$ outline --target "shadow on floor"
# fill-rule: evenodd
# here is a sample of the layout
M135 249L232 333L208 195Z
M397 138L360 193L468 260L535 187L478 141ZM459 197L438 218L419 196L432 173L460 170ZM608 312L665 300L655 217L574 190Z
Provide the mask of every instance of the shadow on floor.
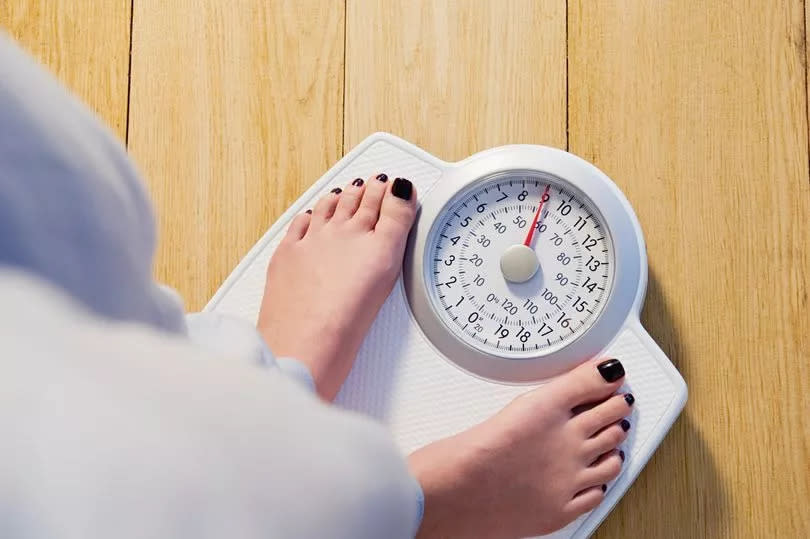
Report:
M720 475L709 447L690 411L695 396L691 394L686 408L653 457L624 498L600 528L595 537L709 538L732 535L730 513L729 495ZM705 358L687 357L682 339L682 329L669 311L664 292L651 268L645 307L641 317L645 327L690 384L690 362L705 360Z

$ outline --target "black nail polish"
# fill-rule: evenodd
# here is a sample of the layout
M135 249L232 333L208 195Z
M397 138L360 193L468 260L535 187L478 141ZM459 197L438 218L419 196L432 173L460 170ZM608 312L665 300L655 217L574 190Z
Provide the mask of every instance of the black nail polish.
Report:
M307 209L305 213L310 214L312 214L312 209Z
M388 180L388 176L386 174L382 173L378 175L377 174L376 179L384 183L385 182Z
M624 398L628 406L632 406L634 404L635 400L634 396L630 393L624 394Z
M601 487L602 491L605 492L606 492L607 488L606 484L603 484Z
M630 422L626 419L621 419L623 420L619 423L623 431L627 432L630 428L631 426Z
M359 178L356 178L352 183L352 185L359 187L363 185L364 183L363 179Z
M600 363L597 367L601 375L607 382L612 383L624 376L625 372L623 367L619 360L615 359L611 359Z
M337 194L340 194L342 191L342 189L338 187L337 187L333 189L332 188L331 193Z
M413 185L409 180L402 178L396 178L392 186L392 194L397 197L407 201L411 199L413 189Z
M624 462L626 457L624 451L620 450L619 453L619 455L622 461Z

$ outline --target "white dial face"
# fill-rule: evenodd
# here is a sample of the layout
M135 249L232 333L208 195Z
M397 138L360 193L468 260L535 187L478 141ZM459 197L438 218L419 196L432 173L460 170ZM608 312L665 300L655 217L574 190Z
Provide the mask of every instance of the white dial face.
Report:
M450 331L467 344L489 354L516 359L542 356L557 350L575 340L595 322L608 299L613 280L614 250L607 230L598 211L586 196L567 182L547 174L523 171L496 175L477 182L454 197L434 223L425 252L425 280L433 307Z

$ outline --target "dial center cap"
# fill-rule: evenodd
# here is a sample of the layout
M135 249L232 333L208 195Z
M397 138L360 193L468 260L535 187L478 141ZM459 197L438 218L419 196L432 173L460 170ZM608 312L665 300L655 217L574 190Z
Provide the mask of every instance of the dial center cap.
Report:
M522 283L531 279L539 269L539 261L534 250L522 244L509 246L503 253L500 260L500 267L504 276L508 281L516 283Z

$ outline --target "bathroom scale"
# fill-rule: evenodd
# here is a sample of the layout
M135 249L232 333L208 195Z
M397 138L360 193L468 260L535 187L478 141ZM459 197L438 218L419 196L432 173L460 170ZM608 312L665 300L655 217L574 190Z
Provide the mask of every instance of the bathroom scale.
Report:
M563 150L533 145L509 145L486 150L458 162L448 163L389 133L375 133L354 148L293 204L246 255L204 309L257 321L268 262L292 218L335 187L382 172L411 180L417 188L420 208L408 241L401 277L380 310L335 404L367 415L387 425L404 454L468 428L494 415L522 392L542 388L546 381L591 357L620 358L627 372L624 390L636 396L628 439L622 446L626 456L621 475L609 485L604 502L548 538L587 538L632 484L687 402L687 387L682 377L640 323L639 316L647 285L647 261L642 231L633 209L619 188L597 167Z

